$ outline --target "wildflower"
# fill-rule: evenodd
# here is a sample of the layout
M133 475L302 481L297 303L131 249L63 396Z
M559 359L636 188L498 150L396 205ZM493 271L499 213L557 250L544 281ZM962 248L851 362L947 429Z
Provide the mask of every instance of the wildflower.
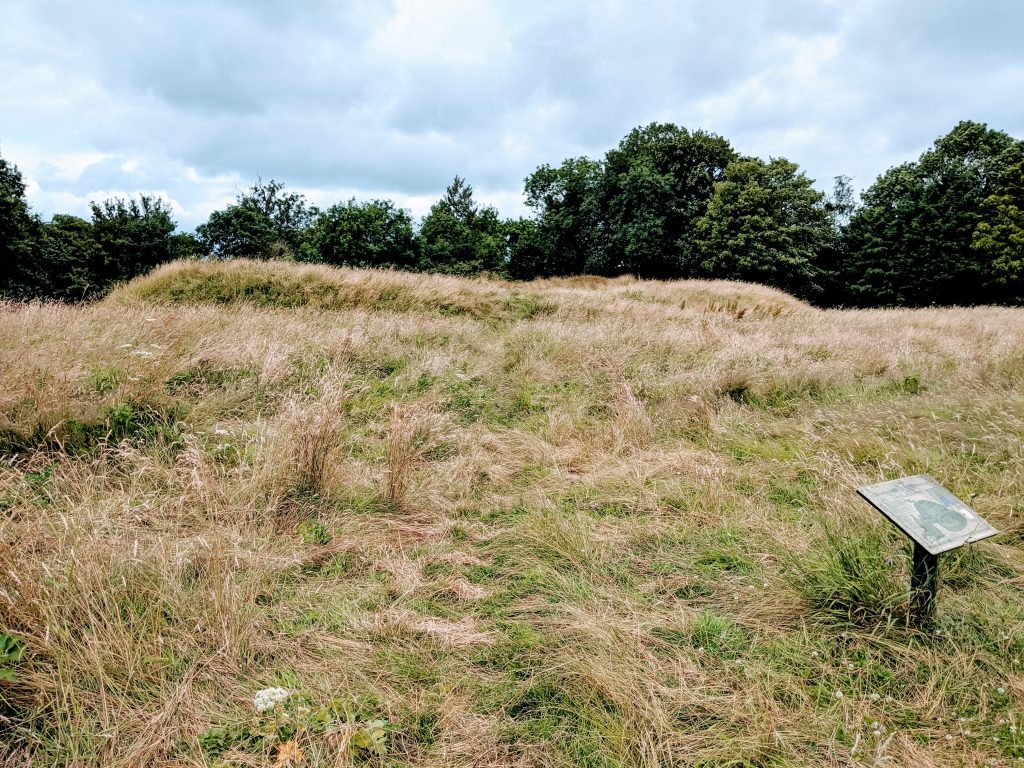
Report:
M880 694L876 693L872 693L868 698L872 701L878 701L880 698Z
M1002 687L998 687L997 689L997 693L1001 695L1005 693L1005 689Z
M837 699L841 699L843 698L843 694L841 691L837 690L834 693L834 697Z
M819 652L817 650L813 650L811 653L811 656L816 658L819 656Z
M291 693L286 689L273 687L260 690L256 694L254 698L254 706L258 712L263 713L271 711L279 704L287 700Z
M849 670L853 670L855 667L856 666L852 663L848 663L847 667Z
M953 738L952 734L946 734L945 739L948 741L952 741L953 739Z
M972 735L972 731L970 729L966 729L965 731L964 729L964 735L968 737L969 737Z
M960 723L964 723L966 720L966 718L961 716L962 717L958 717L958 722Z
M882 732L878 729L874 729L872 732L875 737L880 737Z

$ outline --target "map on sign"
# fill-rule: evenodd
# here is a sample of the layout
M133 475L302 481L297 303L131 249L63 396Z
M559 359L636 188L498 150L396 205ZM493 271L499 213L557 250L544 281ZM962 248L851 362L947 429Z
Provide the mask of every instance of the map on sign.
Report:
M964 503L928 475L917 475L859 488L858 493L910 537L934 555L995 535L997 531Z

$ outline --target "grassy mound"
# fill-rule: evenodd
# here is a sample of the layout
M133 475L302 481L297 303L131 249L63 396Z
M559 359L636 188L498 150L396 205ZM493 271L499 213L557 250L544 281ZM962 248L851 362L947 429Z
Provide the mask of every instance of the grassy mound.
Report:
M1010 765L1024 755L1024 562L1021 557L1024 467L1024 311L1009 309L838 312L814 310L770 289L725 283L666 283L578 278L529 284L240 262L170 265L90 306L0 304L0 763L15 765L630 766ZM944 558L938 625L927 633L906 626L909 548L852 490L859 484L919 471L934 474L1005 533Z
M776 316L808 308L785 293L762 286L716 281L641 282L630 278L611 279L587 277L516 283L484 278L470 279L436 275L418 275L393 271L346 269L317 265L302 265L238 260L229 262L179 262L162 267L115 292L110 302L138 300L164 304L246 304L260 307L293 308L303 307L332 311L358 309L373 311L410 312L517 320L560 311L588 314L598 310L627 311L633 305L653 305L667 311L691 309L736 315ZM623 306L609 307L609 299L618 299Z

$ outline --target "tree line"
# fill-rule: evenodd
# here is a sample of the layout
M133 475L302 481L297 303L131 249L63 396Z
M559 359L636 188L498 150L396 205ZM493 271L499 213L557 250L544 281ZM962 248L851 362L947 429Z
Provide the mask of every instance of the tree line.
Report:
M191 233L178 231L167 203L152 196L92 203L89 220L59 213L46 222L30 210L19 170L0 156L0 294L9 298L89 299L164 262L179 258L259 258L469 275L489 273L517 280L585 274L665 279L714 278L766 283L823 306L920 306L936 304L1024 303L1024 142L978 122L961 122L915 160L888 169L856 200L849 178L839 176L830 195L819 192L798 165L784 158L763 159L740 155L723 136L661 122L637 128L600 159L569 158L557 166L541 165L525 179L524 194L532 216L503 220L494 208L476 201L471 185L458 176L420 222L390 200L344 201L321 210L276 181L258 181Z

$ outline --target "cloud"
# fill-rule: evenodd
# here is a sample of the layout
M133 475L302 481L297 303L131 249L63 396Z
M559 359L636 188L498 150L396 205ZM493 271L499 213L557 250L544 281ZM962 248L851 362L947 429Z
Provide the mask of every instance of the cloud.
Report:
M506 215L522 214L522 179L539 164L582 154L599 156L634 127L657 119L719 132L745 153L789 156L827 189L834 175L849 173L862 188L893 163L913 158L961 119L978 119L1017 135L1024 135L1024 110L1014 95L1024 91L1024 61L1018 41L1024 10L1014 2L992 2L983 13L952 0L907 2L804 0L790 3L750 0L727 4L600 0L555 3L457 0L410 0L299 4L275 0L181 0L173 4L70 3L65 0L7 0L0 32L0 151L27 175L32 205L43 212L85 213L89 201L111 193L158 192L172 202L181 224L192 228L258 177L275 178L325 204L349 197L390 197L421 216L457 172Z

